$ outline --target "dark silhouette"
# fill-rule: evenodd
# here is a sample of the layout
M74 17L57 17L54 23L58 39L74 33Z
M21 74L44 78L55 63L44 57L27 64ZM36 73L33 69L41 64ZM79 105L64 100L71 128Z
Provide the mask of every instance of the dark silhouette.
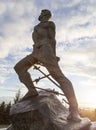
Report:
M10 114L9 116L11 106L11 102L10 102L7 104L4 103L6 102L2 102L0 105L0 125L5 124L9 124L10 122Z
M34 32L33 30L32 36L34 43L33 48L33 52L29 55L16 64L14 68L19 77L20 81L25 84L25 85L28 89L28 93L25 95L23 99L25 99L31 96L38 96L38 93L35 88L32 81L30 74L28 73L28 69L34 65L35 64L39 62L43 64L47 69L51 75L59 84L61 89L65 95L69 103L69 109L70 113L68 117L68 119L76 121L80 121L81 119L78 112L78 105L73 88L72 84L64 75L60 69L58 65L58 61L59 59L60 58L56 57L56 48L55 31L55 26L54 22L48 20L51 18L51 13L50 11L45 9L46 10L42 10L40 15L38 19L40 22L39 24L34 27Z

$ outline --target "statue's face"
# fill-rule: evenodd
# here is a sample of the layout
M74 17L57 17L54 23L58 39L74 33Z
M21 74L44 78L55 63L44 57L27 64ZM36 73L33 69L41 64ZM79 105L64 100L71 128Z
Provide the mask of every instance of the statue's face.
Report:
M45 14L46 13L42 12L41 13L38 19L40 20L38 21L42 21L43 18L44 20Z
M47 19L49 20L49 16L48 13L50 13L46 10L42 10L40 15L38 19L39 21L43 21L41 20L44 19L42 20Z

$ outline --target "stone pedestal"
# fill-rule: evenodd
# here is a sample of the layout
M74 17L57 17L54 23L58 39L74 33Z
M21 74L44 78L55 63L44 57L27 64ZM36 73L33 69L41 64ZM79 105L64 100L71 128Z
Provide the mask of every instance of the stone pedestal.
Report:
M7 130L88 130L91 124L90 120L86 118L82 118L82 121L77 123L76 122L68 121L67 120L68 113L68 109L63 106L62 104L55 95L50 93L44 92L40 92L38 97L32 98L30 97L29 99L16 103L18 104L13 105L10 112L12 124Z

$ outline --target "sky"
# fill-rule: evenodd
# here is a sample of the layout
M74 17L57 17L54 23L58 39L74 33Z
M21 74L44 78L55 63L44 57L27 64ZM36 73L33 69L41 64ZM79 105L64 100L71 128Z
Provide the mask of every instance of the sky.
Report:
M33 46L32 33L35 25L39 23L38 17L42 9L48 9L52 12L52 16L51 20L55 22L56 28L56 50L57 54L60 58L59 65L64 74L73 84L77 99L80 106L92 107L96 107L96 0L70 0L55 0L50 1L48 0L0 0L0 101L4 100L5 101L9 101L13 99L20 88L21 95L24 95L27 91L26 87L20 82L17 75L14 70L15 64L27 55L32 52ZM43 79L36 85L43 88L54 88L61 92L56 86L46 79ZM33 79L37 78L42 75L38 72L32 68L29 71ZM45 73L46 72L45 68L41 68Z

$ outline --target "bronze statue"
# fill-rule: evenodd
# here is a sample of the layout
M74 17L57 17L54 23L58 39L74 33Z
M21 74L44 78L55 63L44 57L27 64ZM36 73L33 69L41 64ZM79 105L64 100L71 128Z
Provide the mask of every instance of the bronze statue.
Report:
M45 9L43 10L42 10L40 15L38 19L40 22L39 24L34 27L34 32L33 30L32 36L34 43L33 48L33 52L29 55L27 56L19 62L18 62L14 68L19 77L20 81L25 84L25 85L28 89L28 93L26 94L24 98L25 98L31 95L32 96L38 96L38 93L35 88L32 81L30 74L28 73L28 69L34 65L35 64L39 62L43 64L47 69L51 75L59 84L61 89L65 95L69 103L69 109L70 113L68 117L69 120L77 121L77 122L81 120L81 119L78 112L78 105L73 88L72 84L64 75L60 69L58 65L58 61L59 59L60 58L56 57L56 48L55 31L55 26L54 22L48 20L51 18L51 13L49 10Z

